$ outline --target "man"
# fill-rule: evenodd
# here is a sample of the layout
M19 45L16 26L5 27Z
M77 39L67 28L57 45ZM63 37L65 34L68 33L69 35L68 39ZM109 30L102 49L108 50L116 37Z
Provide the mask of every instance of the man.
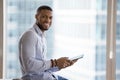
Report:
M31 28L22 35L19 42L19 56L22 72L23 76L22 77L23 80L68 80L60 76L58 76L54 74L53 73L53 72L58 71L69 66L70 66L76 62L78 60L73 60L73 61L68 59L67 57L62 57L58 59L54 59L48 60L45 58L46 52L47 54L46 41L44 33L47 29L48 30L52 22L52 9L50 7L46 6L40 6L37 10L35 17L36 18L36 22L32 28Z

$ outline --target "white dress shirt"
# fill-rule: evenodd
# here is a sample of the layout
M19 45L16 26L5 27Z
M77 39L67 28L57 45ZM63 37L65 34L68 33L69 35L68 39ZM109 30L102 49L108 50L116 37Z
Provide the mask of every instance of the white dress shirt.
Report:
M19 56L21 67L22 72L23 76L23 78L26 76L31 79L28 80L55 80L54 76L53 78L53 73L54 71L58 71L59 70L58 67L55 67L51 68L51 61L46 59L47 48L46 43L45 35L44 34L36 24L34 24L34 26L24 33L21 37L19 43Z

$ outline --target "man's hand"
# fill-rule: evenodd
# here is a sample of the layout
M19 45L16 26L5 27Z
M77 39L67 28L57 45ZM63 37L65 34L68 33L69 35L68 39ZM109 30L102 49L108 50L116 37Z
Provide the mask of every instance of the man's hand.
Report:
M66 67L70 65L70 62L69 62L67 57L62 57L58 59L57 58L56 63L59 69L65 68Z
M73 60L69 60L68 57L62 57L56 60L56 65L57 65L59 69L65 68L74 64L78 59Z

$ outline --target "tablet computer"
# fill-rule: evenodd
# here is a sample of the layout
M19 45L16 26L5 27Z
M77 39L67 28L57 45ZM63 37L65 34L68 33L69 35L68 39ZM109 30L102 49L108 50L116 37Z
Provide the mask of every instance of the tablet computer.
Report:
M82 55L75 56L71 58L68 58L71 60L80 59L84 57L84 54L80 54Z

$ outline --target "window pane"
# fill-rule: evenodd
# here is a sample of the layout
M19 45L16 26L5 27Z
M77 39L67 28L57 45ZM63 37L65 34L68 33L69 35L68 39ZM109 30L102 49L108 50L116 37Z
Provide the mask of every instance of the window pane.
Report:
M71 80L105 80L106 72L106 23L107 1L105 0L32 0L6 0L7 17L6 25L7 23L6 30L6 78L12 78L21 77L21 73L20 68L18 57L18 50L17 48L18 44L18 40L20 36L22 33L33 25L35 21L34 17L36 8L42 4L46 4L50 6L54 9L54 15L53 24L51 28L47 33L48 49L48 58L58 58L62 56L66 56L71 57L84 53L84 58L79 60L79 61L72 66L66 69L64 69L56 73L70 79Z
M105 0L69 0L69 2L66 1L68 0L61 0L63 1L56 0L54 4L55 4L55 20L56 20L54 24L55 25L54 32L55 41L54 44L54 53L53 57L66 56L70 56L70 57L84 53L84 58L79 60L77 63L72 66L57 73L58 74L66 77L70 79L71 80L106 80L106 32L107 8L107 1Z
M18 52L18 42L19 38L22 33L33 25L35 21L34 17L36 9L41 5L44 4L46 4L52 7L52 1L50 0L44 0L46 1L42 0L6 0L6 13L7 11L6 18L7 18L6 21L7 26L6 27L6 75L6 79L10 79L17 78L21 77L21 73L19 61ZM50 35L52 35L52 32L50 32ZM49 48L50 52L52 52L51 48L50 50ZM52 42L51 44L53 44ZM50 41L50 38L49 39Z
M117 18L116 22L117 20L116 25L116 80L120 80L120 0L117 0Z

